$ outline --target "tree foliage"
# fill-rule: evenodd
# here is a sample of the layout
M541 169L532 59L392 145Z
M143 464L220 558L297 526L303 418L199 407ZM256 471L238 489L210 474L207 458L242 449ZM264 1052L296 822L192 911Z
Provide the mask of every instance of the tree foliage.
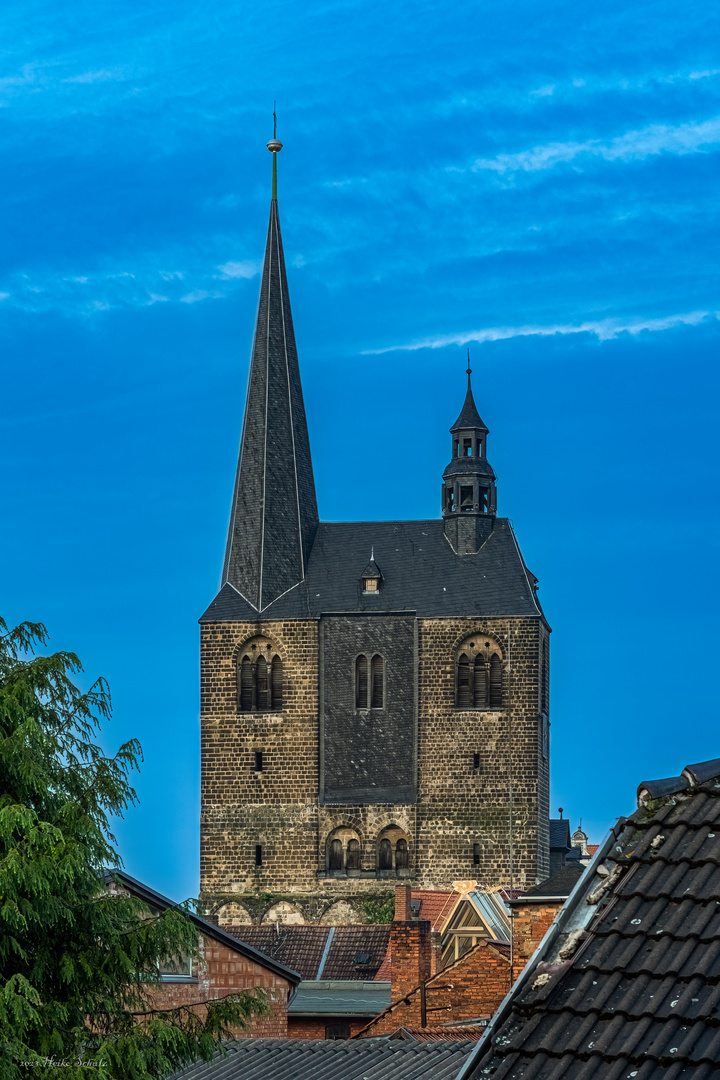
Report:
M83 669L74 653L35 656L35 649L48 641L44 626L25 622L11 631L0 618L0 1080L29 1076L124 1078L160 1077L197 1058L209 1060L218 1049L218 1040L231 1034L229 1025L244 1026L251 1014L268 1011L262 991L241 993L206 1003L200 1009L153 1010L152 988L160 983L159 962L189 952L197 958L197 933L184 904L158 915L137 899L107 887L104 867L120 864L109 822L137 800L128 778L142 756L139 742L130 739L110 758L95 741L101 721L110 717L108 685L101 678L85 693L71 679Z
M395 896L393 892L383 901L380 899L369 899L362 904L362 908L366 923L375 924L385 924L390 923L394 920L395 914Z

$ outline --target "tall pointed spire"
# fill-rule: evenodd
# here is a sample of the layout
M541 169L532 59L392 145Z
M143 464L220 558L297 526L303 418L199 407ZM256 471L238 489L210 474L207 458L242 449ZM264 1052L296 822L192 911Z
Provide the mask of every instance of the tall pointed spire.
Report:
M273 155L272 200L239 459L222 582L229 582L259 612L303 580L318 521L317 507L309 441L289 298L277 203L277 154L283 147L275 135L267 145Z

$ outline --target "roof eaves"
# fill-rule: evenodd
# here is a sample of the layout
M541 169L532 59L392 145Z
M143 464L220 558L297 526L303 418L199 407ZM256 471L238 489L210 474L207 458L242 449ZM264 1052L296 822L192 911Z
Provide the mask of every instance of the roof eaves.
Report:
M302 976L297 972L279 963L263 952L247 944L191 911L186 911L187 916L201 932L235 951L244 955L296 985L302 981ZM166 908L182 908L181 904L173 901L118 868L112 868L105 871L105 882L120 878L141 899L150 904Z
M627 819L619 818L616 824L608 833L583 874L579 875L577 883L559 914L553 921L538 946L533 956L501 1003L485 1031L458 1073L456 1080L468 1080L475 1066L487 1049L495 1031L504 1022L515 1000L529 984L539 966L560 935L569 934L590 922L596 911L596 905L587 905L584 910L581 903L592 890L596 867L605 859L625 827Z

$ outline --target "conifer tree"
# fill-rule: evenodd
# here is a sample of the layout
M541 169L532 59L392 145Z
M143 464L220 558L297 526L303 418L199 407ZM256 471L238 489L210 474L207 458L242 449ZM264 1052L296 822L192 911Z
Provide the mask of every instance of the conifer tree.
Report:
M0 619L0 1080L31 1076L136 1080L167 1076L173 1069L197 1059L210 1060L231 1026L244 1026L252 1014L269 1011L262 991L242 992L191 1010L155 1011L149 991L160 982L159 963L197 952L197 931L181 905L158 916L138 900L118 890L108 890L105 868L120 864L109 823L137 799L128 777L142 756L136 739L123 744L114 756L106 756L96 740L100 723L110 715L110 696L102 678L84 693L71 680L82 668L75 654L36 655L35 649L48 641L43 624L24 623L12 630Z

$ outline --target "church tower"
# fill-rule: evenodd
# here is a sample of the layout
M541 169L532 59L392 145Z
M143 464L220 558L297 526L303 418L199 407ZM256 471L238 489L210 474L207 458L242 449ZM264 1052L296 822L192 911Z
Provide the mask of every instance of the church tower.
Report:
M289 298L277 202L277 156L282 144L274 137L270 218L221 591L201 619L201 710L202 758L201 893L217 910L257 912L259 904L292 903L303 918L317 918L333 905L358 905L402 879L425 888L450 886L454 880L476 880L484 886L530 884L548 875L548 731L549 627L537 599L537 580L526 567L509 521L497 515L496 477L487 459L487 431L474 402L469 364L466 398L451 432L451 461L443 473L441 518L420 521L323 523L318 520L311 456Z

